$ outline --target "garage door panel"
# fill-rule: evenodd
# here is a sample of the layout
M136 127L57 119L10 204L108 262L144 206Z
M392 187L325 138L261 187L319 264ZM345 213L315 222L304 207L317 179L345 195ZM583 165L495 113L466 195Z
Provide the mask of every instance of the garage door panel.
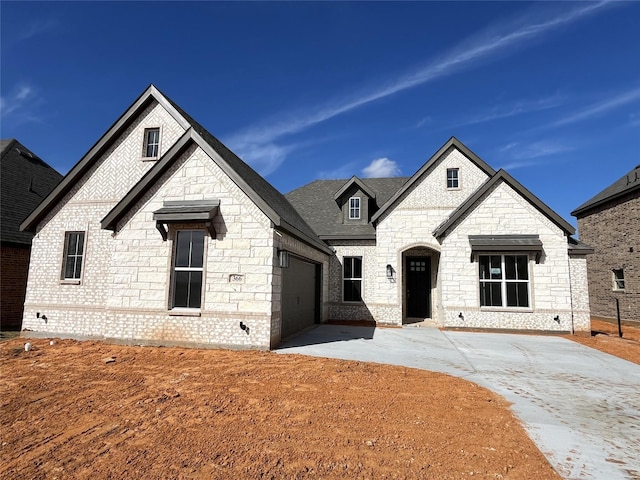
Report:
M282 338L314 324L316 319L317 305L317 268L315 264L300 259L292 256L288 268L283 269L282 310Z

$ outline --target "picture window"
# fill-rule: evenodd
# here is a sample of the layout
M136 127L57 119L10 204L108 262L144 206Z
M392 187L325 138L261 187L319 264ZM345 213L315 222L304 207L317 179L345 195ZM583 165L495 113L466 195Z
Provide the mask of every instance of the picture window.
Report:
M527 255L479 255L480 306L496 307L529 307L529 259Z

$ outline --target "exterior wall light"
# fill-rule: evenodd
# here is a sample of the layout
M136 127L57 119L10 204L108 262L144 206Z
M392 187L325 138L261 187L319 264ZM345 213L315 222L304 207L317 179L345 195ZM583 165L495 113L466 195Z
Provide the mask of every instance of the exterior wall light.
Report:
M394 271L393 267L389 264L387 264L386 267L386 275L388 279L393 279L394 277Z
M278 254L279 264L280 268L287 268L289 267L290 261L289 252L285 250L278 250Z

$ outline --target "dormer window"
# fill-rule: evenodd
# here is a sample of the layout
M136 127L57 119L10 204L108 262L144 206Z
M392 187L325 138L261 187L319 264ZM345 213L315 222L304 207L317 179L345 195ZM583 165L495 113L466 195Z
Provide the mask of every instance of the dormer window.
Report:
M447 188L450 189L455 189L459 188L459 169L457 168L448 168L447 171Z
M361 207L361 201L360 197L351 197L349 200L349 219L360 219L361 217L360 209Z
M157 159L159 155L160 132L160 128L156 127L154 128L146 128L144 132L143 158L148 159Z

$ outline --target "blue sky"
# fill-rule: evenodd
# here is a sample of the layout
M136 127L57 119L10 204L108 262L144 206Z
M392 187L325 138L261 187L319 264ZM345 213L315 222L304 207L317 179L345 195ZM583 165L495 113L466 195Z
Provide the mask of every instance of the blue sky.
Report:
M1 2L1 137L16 138L62 173L66 173L151 82L285 193L318 178L411 175L453 135L496 169L503 168L575 226L570 211L640 164L640 2L601 3L551 2L268 3L78 2Z

